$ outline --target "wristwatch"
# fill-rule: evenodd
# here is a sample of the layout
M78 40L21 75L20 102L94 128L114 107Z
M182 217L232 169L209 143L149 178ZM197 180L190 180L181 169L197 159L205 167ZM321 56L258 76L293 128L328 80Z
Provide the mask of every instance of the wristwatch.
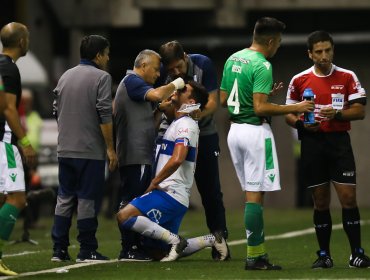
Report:
M334 117L334 119L338 120L342 120L342 110L336 110Z

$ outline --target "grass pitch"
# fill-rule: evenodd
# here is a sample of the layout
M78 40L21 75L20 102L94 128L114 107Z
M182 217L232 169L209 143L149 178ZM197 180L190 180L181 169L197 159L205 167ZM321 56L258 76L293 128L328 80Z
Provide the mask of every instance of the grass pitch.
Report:
M232 260L225 262L216 262L211 259L211 251L206 249L189 257L170 263L151 262L147 263L130 263L118 262L73 268L68 267L69 273L55 273L55 269L67 266L74 265L74 262L58 263L51 263L52 245L50 235L52 218L41 218L40 223L45 229L31 230L31 238L39 242L38 246L25 243L21 243L5 246L3 260L11 269L20 273L21 279L103 279L111 280L122 279L215 279L358 279L370 279L370 269L349 269L348 264L350 249L346 236L341 226L341 209L332 210L333 224L339 224L332 234L331 249L334 262L334 268L325 270L312 270L310 266L316 257L317 244L315 235L308 229L312 229L312 210L280 209L265 209L265 220L266 246L271 262L284 266L282 271L244 271L244 262L246 254L245 233L243 219L243 208L239 210L227 211L227 222L229 230L229 238ZM120 249L119 232L115 221L101 217L98 233L99 251L113 259L117 259ZM207 234L203 211L189 211L185 216L180 232L184 237L192 237ZM360 209L362 221L362 245L369 255L370 251L370 209ZM70 254L74 260L78 252L78 243L76 239L75 220L70 234L71 240ZM19 239L22 234L22 220L18 220L11 239ZM47 274L40 271L54 269ZM36 274L27 276L31 271ZM0 277L0 280L10 278Z

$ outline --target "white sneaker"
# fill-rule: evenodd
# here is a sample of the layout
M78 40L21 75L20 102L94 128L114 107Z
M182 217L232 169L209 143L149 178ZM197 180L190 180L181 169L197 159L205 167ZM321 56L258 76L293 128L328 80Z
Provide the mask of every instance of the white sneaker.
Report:
M219 254L219 260L223 261L224 260L229 256L229 250L226 241L223 236L221 232L214 232L213 234L215 238L215 242L214 245L213 245Z
M179 237L180 240L178 244L173 244L170 250L168 255L160 260L162 262L167 262L174 261L179 258L180 255L184 250L187 246L187 240L180 236Z

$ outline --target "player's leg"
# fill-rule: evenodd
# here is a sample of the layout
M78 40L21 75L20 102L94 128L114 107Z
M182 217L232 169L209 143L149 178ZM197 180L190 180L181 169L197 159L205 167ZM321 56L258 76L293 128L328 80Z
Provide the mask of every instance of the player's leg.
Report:
M330 174L329 170L330 162L328 159L326 140L324 136L320 133L305 133L301 138L301 161L303 170L302 175L303 185L311 190L314 205L313 218L317 241L319 245L319 249L317 252L318 257L314 262L311 267L315 269L318 268L330 268L334 265L330 255L330 240L332 228L332 222L330 212Z
M0 142L0 193L6 193L6 198L4 203L0 210L0 275L17 275L17 273L11 270L3 263L2 256L3 248L6 242L8 241L20 212L25 207L26 203L24 173L22 161L20 154L16 146L4 142Z
M121 198L121 202L120 209L125 207L131 200L142 195L148 187L150 183L152 171L150 165L141 165L137 165L123 166L119 169L121 180L120 194ZM140 241L140 236L135 232L130 230L126 230L120 227L121 239L121 250L118 259L121 261L132 261L135 259L138 261L147 261L151 260L140 248L139 239Z
M54 223L52 229L53 253L51 260L55 262L70 261L71 259L68 252L69 240L69 232L71 225L73 213L77 203L76 193L75 192L78 181L78 177L75 165L74 164L74 159L68 158L58 158L59 170L59 185L54 217Z
M137 232L144 236L162 241L172 246L167 257L164 258L160 261L172 261L177 259L186 246L187 243L185 239L165 228L161 225L170 223L169 221L175 220L178 225L186 212L187 208L167 194L162 191L155 190L136 199L118 212L117 218L120 228Z
M98 242L96 236L98 225L98 216L104 192L105 170L105 160L75 159L76 163L76 167L78 170L79 184L78 189L76 192L78 201L77 204L77 224L78 234L77 239L80 244L80 249L75 262L98 262L107 261L108 257L104 256L97 251L98 247Z

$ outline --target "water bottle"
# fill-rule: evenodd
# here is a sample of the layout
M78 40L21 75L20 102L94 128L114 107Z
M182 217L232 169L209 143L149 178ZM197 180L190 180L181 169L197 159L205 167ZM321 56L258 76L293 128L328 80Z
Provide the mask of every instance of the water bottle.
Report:
M307 124L314 124L315 122L315 117L314 112L308 112L304 113L304 123ZM303 96L303 100L314 101L314 94L311 88L306 88L304 91Z

